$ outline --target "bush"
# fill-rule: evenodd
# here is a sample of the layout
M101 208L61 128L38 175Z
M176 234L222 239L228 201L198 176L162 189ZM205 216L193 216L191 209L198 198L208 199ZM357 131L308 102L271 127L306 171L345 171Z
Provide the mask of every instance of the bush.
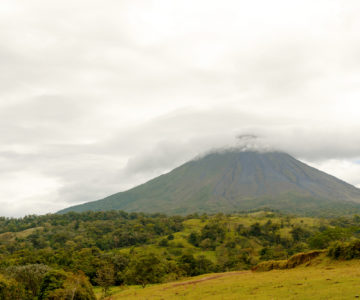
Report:
M337 242L330 246L328 250L328 256L335 259L343 259L347 260L356 258L360 258L360 240L356 240L347 243L343 243Z

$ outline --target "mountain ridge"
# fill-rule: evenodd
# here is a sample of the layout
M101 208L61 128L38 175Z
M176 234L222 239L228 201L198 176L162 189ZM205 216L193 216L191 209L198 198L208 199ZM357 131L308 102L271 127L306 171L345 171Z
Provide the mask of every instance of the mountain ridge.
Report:
M268 152L242 151L232 149L221 152L214 152L187 162L171 171L159 176L129 190L111 195L103 199L70 207L59 212L64 213L69 211L102 210L119 209L130 212L157 212L173 214L229 212L266 207L291 212L310 213L317 210L360 209L360 190L353 186L333 176L312 167L283 152Z

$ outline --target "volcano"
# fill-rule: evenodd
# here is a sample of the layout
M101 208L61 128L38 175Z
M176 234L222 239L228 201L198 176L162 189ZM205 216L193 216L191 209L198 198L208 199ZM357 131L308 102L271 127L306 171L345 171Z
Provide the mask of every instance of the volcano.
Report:
M220 152L214 152L188 162L167 173L153 179L132 189L114 194L103 199L67 208L58 213L63 213L71 211L78 212L88 211L121 210L128 212L162 213L173 214L208 213L222 212L227 213L266 208L287 212L313 215L328 212L348 212L360 210L360 189L308 165L283 152L264 152L229 150Z

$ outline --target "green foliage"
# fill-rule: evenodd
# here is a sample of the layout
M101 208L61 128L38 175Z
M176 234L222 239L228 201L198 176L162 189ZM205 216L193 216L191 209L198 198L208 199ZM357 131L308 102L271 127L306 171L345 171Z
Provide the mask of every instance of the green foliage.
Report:
M67 272L57 270L53 270L45 276L40 289L39 300L59 300L63 299L84 300L94 300L96 299L91 285L88 280L84 275L80 274L74 274Z
M27 297L30 299L36 297L39 293L40 286L45 276L50 270L48 266L40 264L32 264L34 265L14 266L10 267L6 269L6 273L13 277L14 279L24 287L27 293Z
M106 264L97 270L95 280L98 285L102 288L103 294L104 297L108 295L109 288L115 283L115 273L114 266L110 264Z
M24 287L13 279L10 279L6 278L0 274L0 300L21 300L25 299L25 292Z
M263 260L283 259L288 256L288 252L280 245L276 245L278 246L269 247L265 247L261 249L259 253L260 255L260 259Z
M162 238L164 239L161 239L160 243L159 241L159 246L163 247L167 247L169 244L168 239Z
M328 256L335 259L343 259L347 260L356 258L360 258L360 240L357 239L350 242L337 242L332 245L328 250Z
M139 284L144 287L150 283L157 283L161 282L163 278L166 273L166 269L164 264L162 263L161 258L153 254L140 254L135 256L135 257L131 262L128 270L126 274L126 279L127 283L132 284Z
M306 230L300 226L295 226L290 232L291 235L294 241L298 242L300 241L304 241L311 236L311 232L310 232L307 230Z
M191 232L188 238L188 242L193 245L197 247L198 245L199 247L200 236L195 232Z
M209 260L204 257L205 256L200 256L197 258L190 254L185 254L180 257L180 258L178 262L179 263L179 267L189 276L194 276L206 273L210 273L215 271L215 267L213 263Z
M201 231L200 238L200 247L204 249L209 249L213 250L217 247L216 246L220 244L224 241L225 237L226 231L223 224L213 221L203 227Z
M324 249L337 240L343 244L331 252L333 257L356 257L356 247L345 251L344 242L350 242L355 238L360 238L360 222L358 217L322 219L316 218L305 218L264 211L244 214L193 215L185 217L167 216L160 214L151 215L119 212L89 212L80 214L74 213L59 215L34 216L9 220L3 217L0 238L0 270L7 282L16 282L23 292L22 299L32 299L40 293L44 299L52 295L58 297L63 296L73 289L82 290L74 283L81 282L79 272L88 278L91 284L101 286L104 296L112 285L135 284L144 285L178 279L184 276L193 276L211 272L243 270L249 269L261 262L285 260L299 252L306 252L312 249Z
M63 289L65 280L66 280L67 276L66 272L62 271L54 270L50 272L44 277L42 284L40 288L40 291L38 299L41 300L49 299L53 299L52 295L56 292L55 291Z
M328 247L332 242L337 241L345 241L349 239L352 235L354 230L354 228L342 228L337 227L335 228L328 228L322 231L315 234L314 236L310 237L309 242L310 247L314 249L324 249Z

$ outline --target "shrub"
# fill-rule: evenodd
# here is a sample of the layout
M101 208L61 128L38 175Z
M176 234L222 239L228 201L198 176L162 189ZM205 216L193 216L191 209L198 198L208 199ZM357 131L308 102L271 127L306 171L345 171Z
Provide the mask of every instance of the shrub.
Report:
M335 259L345 259L347 260L356 258L360 258L360 240L356 240L346 243L337 242L330 246L328 250L328 256Z

